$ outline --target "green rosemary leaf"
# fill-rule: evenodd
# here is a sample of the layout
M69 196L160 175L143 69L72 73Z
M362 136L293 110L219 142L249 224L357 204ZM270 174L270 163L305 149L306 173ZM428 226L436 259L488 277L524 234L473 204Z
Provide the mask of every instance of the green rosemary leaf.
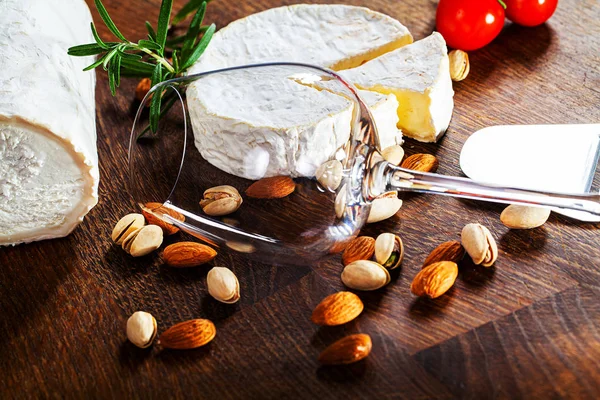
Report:
M208 45L216 29L215 24L211 24L196 47L195 48L189 58L183 63L182 70L186 70L192 66L198 59L202 54Z
M161 6L158 19L157 32L156 36L157 38L156 42L161 46L161 49L164 49L165 44L169 27L169 24L172 6L172 0L162 0ZM160 51L161 56L164 51Z
M95 0L95 4L100 16L109 30L118 38L124 41L128 41L123 35L118 29L110 17L106 9L100 0Z
M179 99L176 95L172 94L170 95L166 95L163 99L164 104L160 113L159 118L161 118L168 113L168 112L173 106L177 101ZM136 139L140 139L142 137L151 129L150 125L147 125L137 137ZM165 102L164 102L167 98L169 99Z
M146 21L145 23L149 36L149 37L151 40L156 41L156 33L150 22Z
M103 63L105 56L106 58L106 53L105 55L101 57L93 63L87 67L83 69L83 71L87 71L92 70L99 66Z
M109 83L109 87L112 95L115 96L116 94L116 74L115 76L116 59L119 57L114 57L113 61L108 64L108 71L107 69Z
M102 64L104 69L107 70L108 64L111 60L113 57L117 55L118 49L117 47L116 47L111 50L111 51L107 53Z
M177 50L173 50L172 55L173 66L175 70L175 71L179 71L179 59L180 55L178 51Z
M201 24L205 14L207 4L204 0L200 7L197 11L192 20L187 31L185 40L183 44L181 53L183 59L187 59L191 51L194 47L196 43L197 38L200 32Z
M122 53L118 52L117 56L116 56L111 64L115 64L114 70L116 87L120 87L121 71Z
M140 60L134 60L127 58L123 58L121 61L121 66L123 74L128 76L132 76L151 77L155 68L155 64L148 63L144 61Z
M101 47L105 49L108 49L110 46L107 45L100 37L93 22L91 22L90 25L93 36L97 44Z
M180 35L182 36L177 36L171 39L167 39L167 40L164 47L169 48L175 45L183 43L186 37L186 35Z
M162 94L160 91L156 91L152 97L150 108L149 117L149 121L152 132L156 133L158 129L158 122L160 117L161 105L161 100ZM153 72L151 80L152 84L152 87L162 81L162 64L158 63Z
M119 50L119 54L123 59L136 60L141 60L143 55L131 53L126 53L125 50Z
M183 6L180 10L174 17L171 24L175 25L187 18L188 16L202 4L204 0L190 0L187 4Z
M104 52L106 50L100 46L96 43L91 43L89 44L85 44L71 47L67 50L68 55L75 56L87 56L99 54Z
M152 41L141 39L143 40L139 40L138 43L139 47L148 49L153 50L162 50L162 47L156 43Z

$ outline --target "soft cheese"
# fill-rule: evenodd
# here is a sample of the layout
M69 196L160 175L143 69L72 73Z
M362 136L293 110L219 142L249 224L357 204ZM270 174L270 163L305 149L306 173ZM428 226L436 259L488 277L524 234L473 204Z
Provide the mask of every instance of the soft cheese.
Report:
M340 74L360 89L375 91L381 93L395 95L399 102L398 113L398 126L406 136L425 142L433 142L439 139L445 132L451 119L453 107L453 94L452 83L449 71L449 63L446 44L442 36L435 32L428 37L412 44L385 54L356 68L340 72Z
M250 178L283 174L292 176L311 175L319 164L332 156L336 149L348 140L350 133L352 102L333 93L321 92L321 88L297 87L303 83L293 82L293 69L286 69L291 79L286 76L263 76L260 83L254 76L258 70L252 70L244 77L237 72L232 79L221 76L201 80L189 87L187 99L196 145L205 159L229 173ZM406 28L393 18L366 8L342 5L308 5L304 4L272 9L236 21L216 33L206 51L189 73L197 73L227 67L274 61L304 62L334 69L351 68L387 52L412 43L412 37ZM401 131L396 127L398 102L394 96L365 91L361 96L370 108L379 130L382 147L402 142ZM258 103L265 107L270 100L272 108L259 108ZM266 120L257 121L257 112ZM249 162L254 156L256 163Z
M0 245L14 244L68 235L97 202L98 172L95 120L95 74L81 70L92 61L91 57L75 58L67 56L67 47L93 39L89 27L92 20L88 7L83 0L1 0L0 5L0 86L2 93L0 97Z
M320 91L309 86L299 84L289 77L291 70L286 67L270 67L266 69L255 69L234 71L225 75L209 75L188 89L187 96L196 145L204 158L217 167L229 173L251 179L278 175L309 176L340 147L348 140L353 113L353 103L344 97L325 91Z
M367 8L344 5L318 5L300 4L270 9L233 22L216 33L199 61L192 68L190 72L194 73L228 67L256 63L289 61L312 64L337 70L355 67L380 55L413 42L411 34L400 22L384 14L373 11Z

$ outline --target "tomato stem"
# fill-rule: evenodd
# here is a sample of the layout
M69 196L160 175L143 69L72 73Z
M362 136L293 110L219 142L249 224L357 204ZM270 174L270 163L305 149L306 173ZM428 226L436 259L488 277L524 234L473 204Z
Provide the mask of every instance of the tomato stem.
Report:
M505 2L501 0L497 0L503 8L505 11L507 8L507 7L505 3L503 3Z

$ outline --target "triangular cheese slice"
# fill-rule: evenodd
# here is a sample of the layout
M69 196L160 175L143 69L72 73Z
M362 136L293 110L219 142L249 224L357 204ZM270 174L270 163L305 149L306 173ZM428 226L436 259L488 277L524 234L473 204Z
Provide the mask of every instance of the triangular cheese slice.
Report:
M360 89L375 91L379 93L395 95L399 103L398 112L398 126L406 136L425 142L433 142L439 139L447 129L452 115L453 105L453 94L452 83L449 71L449 63L446 44L441 34L435 32L429 37L383 55L356 68L339 72L342 76Z

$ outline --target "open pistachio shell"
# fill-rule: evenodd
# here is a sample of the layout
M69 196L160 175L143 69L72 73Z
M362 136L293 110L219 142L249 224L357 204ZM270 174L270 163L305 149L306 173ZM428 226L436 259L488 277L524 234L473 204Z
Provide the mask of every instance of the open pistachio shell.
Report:
M383 233L376 238L375 245L375 258L377 262L386 268L392 270L400 266L404 256L404 250L403 243L400 237L391 233Z

